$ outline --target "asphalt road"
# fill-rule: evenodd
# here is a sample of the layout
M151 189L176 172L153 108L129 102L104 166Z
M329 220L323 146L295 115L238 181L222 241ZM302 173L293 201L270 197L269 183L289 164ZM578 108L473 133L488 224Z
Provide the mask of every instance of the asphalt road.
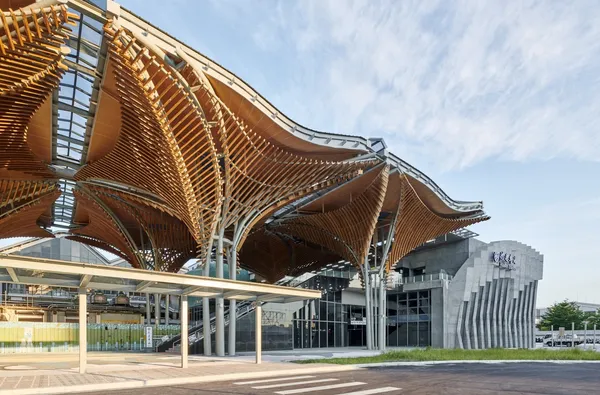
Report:
M223 394L257 394L288 395L297 394L320 395L363 395L380 394L387 395L402 394L426 395L445 394L477 395L508 394L580 395L600 394L600 364L583 364L517 363L515 364L456 364L409 367L367 369L341 373L254 380L241 380L234 382L209 383L166 387L146 388L137 390L111 391L111 394L132 395L143 395Z

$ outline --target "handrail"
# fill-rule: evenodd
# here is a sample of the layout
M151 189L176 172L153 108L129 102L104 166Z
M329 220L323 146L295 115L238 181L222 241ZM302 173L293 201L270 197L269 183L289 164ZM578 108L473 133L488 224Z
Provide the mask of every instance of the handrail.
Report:
M197 321L198 325L191 328L188 334L188 346L191 346L199 341L204 339L203 321ZM241 318L255 310L256 304L252 301L241 301L236 307L236 319ZM287 282L287 284L296 283L293 287L297 287L308 281L317 274L305 273ZM172 341L171 347L175 347L180 344L181 340L180 334L173 336L166 340L156 345L156 349L165 344ZM216 316L211 313L209 334L212 334L216 332ZM224 326L229 325L230 315L229 308L224 313Z
M397 276L392 277L388 277L386 285L387 285L388 289L398 288L401 285L407 284L411 284L423 282L441 280L446 280L451 281L455 277L451 275L444 272L439 272L437 273L433 273L414 276L407 277Z

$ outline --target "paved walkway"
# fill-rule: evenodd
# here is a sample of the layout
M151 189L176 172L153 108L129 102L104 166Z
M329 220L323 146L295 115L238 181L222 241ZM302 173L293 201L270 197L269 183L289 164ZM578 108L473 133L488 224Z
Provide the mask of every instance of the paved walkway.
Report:
M180 357L161 354L127 354L89 353L87 373L82 375L77 372L77 354L23 354L5 355L0 357L0 394L44 394L71 393L89 391L108 391L117 389L138 388L232 380L255 379L291 375L344 371L356 369L352 367L321 364L304 365L276 362L267 362L257 365L243 358L233 359L191 356L187 370L179 368Z

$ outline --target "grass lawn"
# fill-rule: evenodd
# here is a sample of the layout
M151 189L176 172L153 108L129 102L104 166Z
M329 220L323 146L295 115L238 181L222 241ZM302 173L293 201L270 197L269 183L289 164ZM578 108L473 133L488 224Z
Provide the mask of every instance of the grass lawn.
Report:
M445 349L437 349L430 348L424 349L391 351L380 355L365 357L300 360L294 362L301 363L363 364L370 363L405 361L446 361L469 360L600 360L600 352L588 350L574 349L554 350L534 349L536 350L522 349L499 349L477 350Z

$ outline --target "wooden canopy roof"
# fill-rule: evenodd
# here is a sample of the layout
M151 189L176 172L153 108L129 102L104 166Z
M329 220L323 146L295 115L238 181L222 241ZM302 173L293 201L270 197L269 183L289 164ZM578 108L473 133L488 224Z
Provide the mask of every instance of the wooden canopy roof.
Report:
M240 252L240 264L274 282L284 275L311 270L343 257L358 266L373 244L373 238L381 228L396 229L388 266L429 238L487 219L480 202L458 202L449 198L424 174L361 137L335 135L310 130L292 122L236 76L110 1L106 11L82 0L45 0L41 2L0 0L0 237L29 236L52 236L49 227L67 227L75 240L106 249L129 261L134 267L175 272L190 258L209 258L215 237L228 237Z

